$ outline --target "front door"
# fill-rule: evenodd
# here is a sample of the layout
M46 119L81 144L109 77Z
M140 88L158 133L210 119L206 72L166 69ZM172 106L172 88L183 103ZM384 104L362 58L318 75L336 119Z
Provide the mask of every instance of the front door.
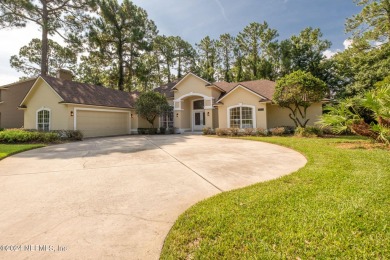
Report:
M205 111L203 110L201 111L194 111L193 114L193 131L201 131L205 126Z

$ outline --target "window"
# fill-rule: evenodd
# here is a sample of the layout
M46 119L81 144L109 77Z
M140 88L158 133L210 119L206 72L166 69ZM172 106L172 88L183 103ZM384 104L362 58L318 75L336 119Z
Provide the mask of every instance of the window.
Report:
M160 127L171 128L175 127L174 126L174 114L173 110L166 112L161 116L160 117Z
M50 129L50 110L46 109L42 109L37 112L37 130L42 131L49 131Z
M204 109L204 100L197 100L193 102L193 109L195 110L199 110Z
M238 107L234 107L229 109L230 122L230 128L253 128L254 126L254 117L253 108L251 107L240 106Z

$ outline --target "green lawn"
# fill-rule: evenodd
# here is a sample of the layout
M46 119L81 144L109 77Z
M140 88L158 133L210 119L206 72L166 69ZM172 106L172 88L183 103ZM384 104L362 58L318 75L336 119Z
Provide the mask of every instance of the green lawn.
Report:
M25 151L37 148L43 147L45 145L39 144L0 144L0 160L4 158L13 154L19 153Z
M290 147L304 154L308 160L307 165L299 171L276 180L221 194L196 204L180 216L167 237L161 255L162 259L390 259L390 151L383 149L366 149L370 142L356 138L337 138L327 139L315 138L273 137L271 138L247 138L256 141L265 141Z

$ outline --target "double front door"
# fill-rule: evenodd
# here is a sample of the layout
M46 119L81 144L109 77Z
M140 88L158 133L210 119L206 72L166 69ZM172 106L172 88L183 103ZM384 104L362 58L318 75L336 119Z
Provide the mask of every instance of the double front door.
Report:
M198 111L193 111L193 131L201 131L205 126L205 119L206 121L205 115L205 111L203 110L196 110Z

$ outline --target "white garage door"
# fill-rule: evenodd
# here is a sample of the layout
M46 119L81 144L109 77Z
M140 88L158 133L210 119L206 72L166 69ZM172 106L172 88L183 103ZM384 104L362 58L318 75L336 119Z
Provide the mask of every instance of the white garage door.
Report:
M112 136L128 134L129 123L128 118L128 113L116 112L94 111L77 111L77 130L83 131L84 137Z

